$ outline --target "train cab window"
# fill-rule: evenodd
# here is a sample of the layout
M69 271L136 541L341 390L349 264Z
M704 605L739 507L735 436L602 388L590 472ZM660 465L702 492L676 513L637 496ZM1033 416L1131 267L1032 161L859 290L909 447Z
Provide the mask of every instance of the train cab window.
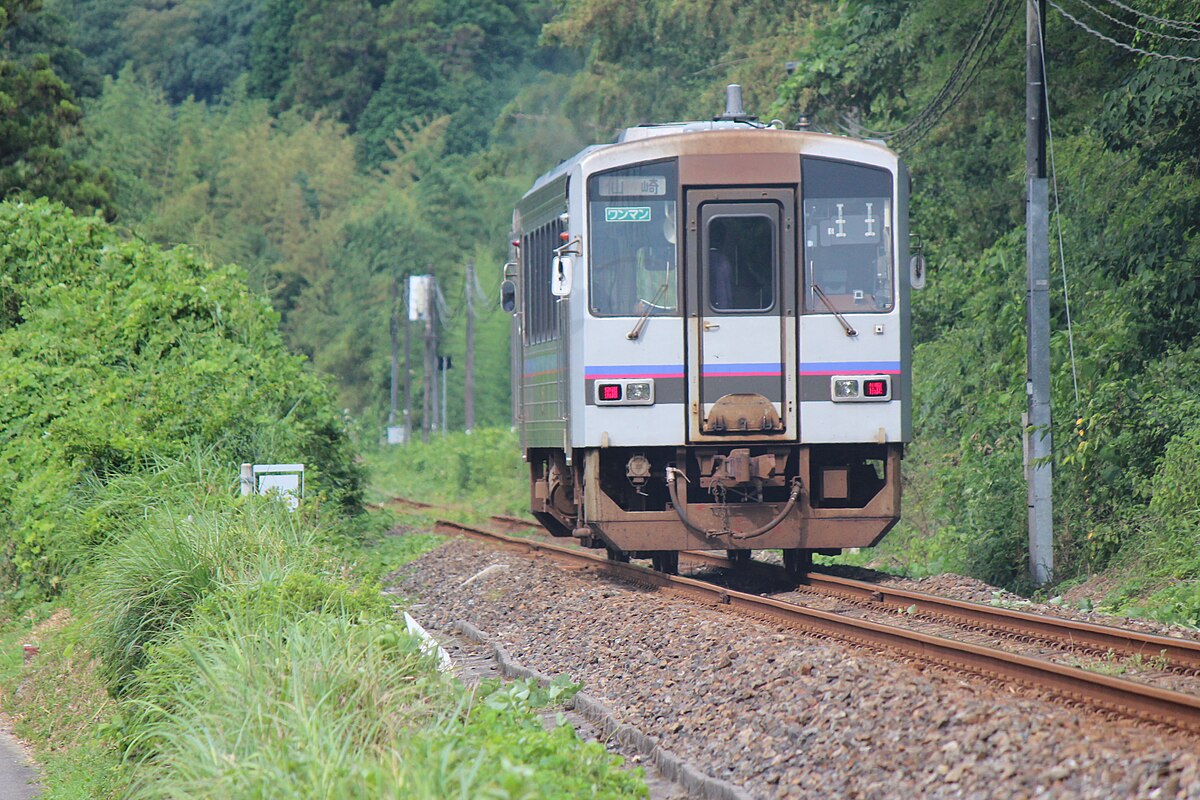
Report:
M892 240L893 236L892 175L884 169L821 159L805 158L802 162L802 178L805 272L805 311L812 313L889 311L894 305Z
M774 306L777 244L774 220L760 213L732 216L716 216L708 220L705 231L706 247L706 285L709 308L718 312L766 311Z
M677 165L673 159L593 175L588 181L589 231L588 287L592 313L598 316L678 316L680 312L678 271Z

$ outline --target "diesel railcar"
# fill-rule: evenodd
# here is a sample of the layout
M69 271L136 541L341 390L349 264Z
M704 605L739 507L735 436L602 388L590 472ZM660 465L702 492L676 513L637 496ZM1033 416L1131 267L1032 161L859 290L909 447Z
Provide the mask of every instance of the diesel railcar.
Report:
M607 550L611 558L650 557L658 569L676 571L679 550L726 550L737 559L756 549L780 549L793 572L807 570L812 554L873 545L900 519L902 454L911 432L908 197L910 182L905 165L881 143L761 124L743 113L734 86L725 114L710 121L638 126L624 131L614 143L589 147L539 178L513 211L512 253L502 290L504 307L513 313L513 409L530 475L531 511L551 533Z

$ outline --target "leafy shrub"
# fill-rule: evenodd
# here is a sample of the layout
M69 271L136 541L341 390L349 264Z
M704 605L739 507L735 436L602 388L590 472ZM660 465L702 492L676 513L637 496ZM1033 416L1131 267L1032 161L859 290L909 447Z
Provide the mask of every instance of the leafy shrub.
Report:
M9 596L24 597L57 590L92 548L114 534L81 497L161 461L205 453L235 475L237 463L260 460L305 462L310 490L348 508L358 507L361 479L329 389L282 345L276 313L249 291L238 268L213 266L185 247L166 252L137 241L127 241L101 219L76 217L61 206L42 201L0 204L0 385L5 386L0 420L0 577Z
M1200 510L1200 470L1196 469L1200 462L1200 426L1188 430L1173 438L1168 444L1160 464L1151 481L1152 495L1149 506L1152 512L1164 518Z

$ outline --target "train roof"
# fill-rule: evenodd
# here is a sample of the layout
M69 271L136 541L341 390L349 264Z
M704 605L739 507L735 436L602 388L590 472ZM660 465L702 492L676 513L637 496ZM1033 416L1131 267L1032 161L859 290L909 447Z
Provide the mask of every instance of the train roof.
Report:
M588 146L571 157L563 161L537 178L526 196L533 193L559 176L568 172L576 165L595 152L630 142L661 136L695 132L719 130L757 130L770 127L748 121L713 120L666 123L650 123L624 129L613 142Z
M659 137L739 131L750 133L758 131L773 131L779 134L797 135L835 139L841 139L874 146L890 153L884 142L877 140L850 139L830 134L821 134L809 131L788 131L778 120L766 125L760 122L756 116L746 114L743 109L741 86L732 83L726 89L726 104L725 113L710 120L637 125L624 130L613 143L592 145L582 150L539 177L524 197L528 198L550 183L562 177L586 159L600 151L646 141Z
M869 145L888 151L886 144L880 140L861 139L811 131L789 131L783 128L759 123L750 118L730 120L720 118L709 121L695 121L641 125L624 129L613 142L588 146L541 175L526 193L525 197L532 195L545 186L573 169L579 164L598 152L660 137L694 134L702 135L707 133L741 131L750 134L757 132L770 132L809 137L826 138Z

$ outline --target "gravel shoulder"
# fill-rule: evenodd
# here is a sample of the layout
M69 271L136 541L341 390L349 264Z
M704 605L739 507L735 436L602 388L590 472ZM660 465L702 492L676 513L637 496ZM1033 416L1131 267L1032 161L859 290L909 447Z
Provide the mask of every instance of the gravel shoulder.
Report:
M506 553L463 540L452 540L396 575L393 589L423 604L418 616L429 626L448 631L456 620L467 620L503 645L522 663L547 674L568 673L621 717L711 774L745 787L754 797L1163 797L1200 799L1200 744L1194 739L1042 701L1012 687L974 679L782 629ZM464 582L494 564L504 564L464 586Z

